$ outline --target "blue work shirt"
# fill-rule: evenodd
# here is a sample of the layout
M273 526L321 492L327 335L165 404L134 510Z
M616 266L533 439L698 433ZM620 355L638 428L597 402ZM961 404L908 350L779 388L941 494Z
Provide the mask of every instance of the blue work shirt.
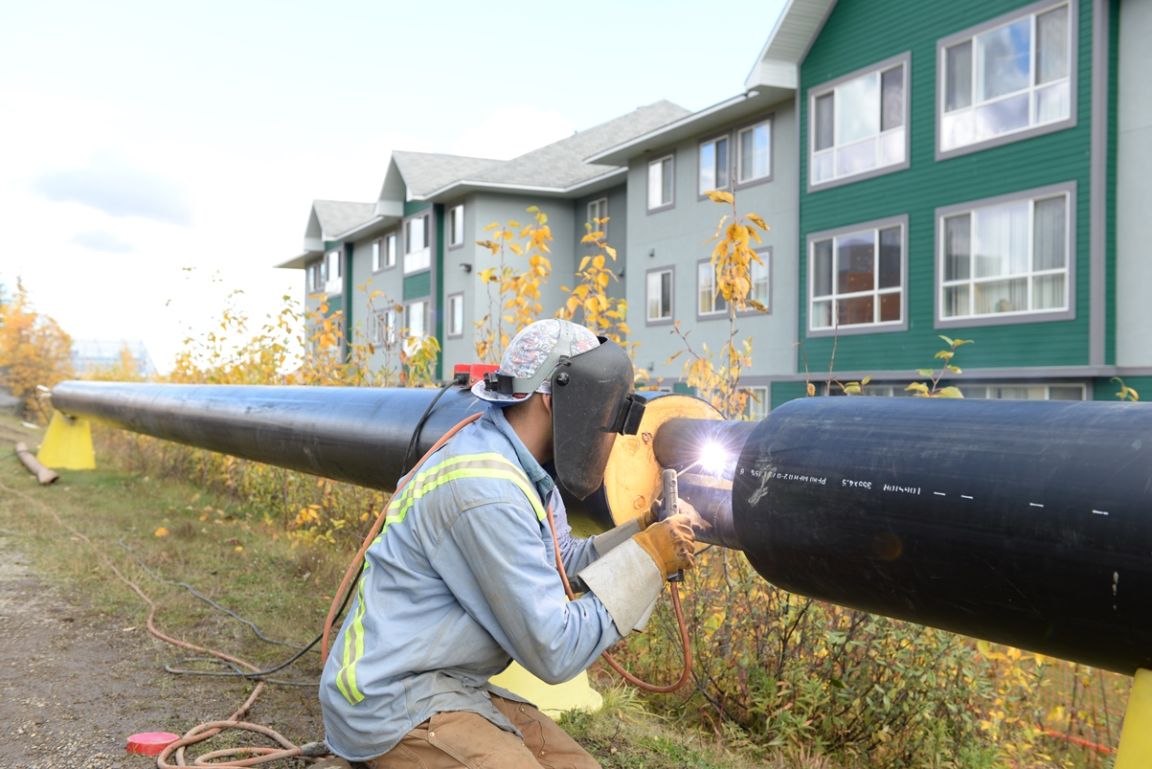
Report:
M413 728L440 711L473 711L511 733L517 730L490 702L489 692L512 696L487 682L513 660L549 684L568 680L587 668L606 648L623 637L602 602L591 592L569 602L556 569L551 532L543 512L545 505L552 505L566 570L574 575L598 557L593 540L572 538L557 487L511 428L500 407L491 407L479 420L463 429L415 471L407 485L389 503L385 528L369 548L353 602L323 670L320 691L327 743L334 753L350 760L368 760L388 752Z

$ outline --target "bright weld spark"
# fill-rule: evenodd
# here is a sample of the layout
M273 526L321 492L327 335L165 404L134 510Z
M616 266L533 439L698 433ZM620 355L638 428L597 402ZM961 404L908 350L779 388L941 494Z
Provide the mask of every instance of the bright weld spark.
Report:
M698 461L701 468L707 473L718 476L723 474L730 462L729 454L719 443L709 442L702 445Z

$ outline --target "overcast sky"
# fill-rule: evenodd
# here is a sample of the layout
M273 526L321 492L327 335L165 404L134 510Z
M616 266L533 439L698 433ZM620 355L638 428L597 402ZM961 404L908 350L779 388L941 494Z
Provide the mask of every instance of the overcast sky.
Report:
M278 307L282 296L303 297L303 273L271 267L299 253L312 199L374 201L393 149L509 158L663 98L695 111L738 94L785 0L733 0L716 6L681 0L634 2L587 0L567 3L232 0L221 2L42 0L0 6L0 219L6 232L0 254L0 280L10 296L20 276L38 310L56 318L75 339L143 339L163 369L185 336L205 331L229 297L257 320Z

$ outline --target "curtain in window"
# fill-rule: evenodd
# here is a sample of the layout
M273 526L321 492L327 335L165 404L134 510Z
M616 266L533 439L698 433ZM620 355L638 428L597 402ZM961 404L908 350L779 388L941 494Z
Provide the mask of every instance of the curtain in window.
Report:
M979 278L1022 274L1030 271L1029 256L1029 217L1030 201L1020 201L979 210L975 218L974 277Z

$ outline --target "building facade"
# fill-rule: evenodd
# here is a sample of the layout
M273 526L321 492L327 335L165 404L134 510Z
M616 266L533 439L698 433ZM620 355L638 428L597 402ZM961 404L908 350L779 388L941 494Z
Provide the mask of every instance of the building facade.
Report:
M727 314L708 263L717 222L726 211L703 194L714 188L733 192L738 213L755 212L769 223L753 274L753 296L768 309L737 317L738 337L752 341L753 365L743 379L764 407L804 395L811 382L821 392L839 393L835 383L869 377L868 394L897 395L926 368L939 368L940 336L974 340L956 354L962 373L948 378L969 397L1112 399L1119 379L1152 395L1152 264L1140 237L1152 180L1152 90L1143 82L1152 65L1152 0L984 0L948 5L892 0L793 0L776 22L739 95L693 114L662 101L509 161L396 152L374 204L315 202L302 255L281 265L305 269L308 295L346 314L345 341L373 340L377 366L397 366L404 333L437 336L446 364L474 360L475 326L492 308L479 274L494 264L488 249L476 245L488 224L525 219L528 206L539 206L550 218L553 274L541 300L548 315L560 306L586 248L580 244L585 222L608 216L608 242L619 251L617 294L626 299L637 365L666 386L680 383L683 362L670 360L688 337L695 349L718 350L729 334Z

